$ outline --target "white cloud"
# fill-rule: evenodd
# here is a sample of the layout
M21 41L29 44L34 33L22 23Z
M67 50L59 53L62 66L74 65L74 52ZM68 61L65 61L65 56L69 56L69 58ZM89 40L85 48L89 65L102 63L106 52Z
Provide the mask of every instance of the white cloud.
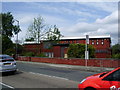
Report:
M42 14L43 18L47 24L52 25L54 25L65 26L67 22L67 20L63 19L65 18L55 16L47 15L43 14L45 15Z
M32 18L32 16L28 16L30 17L26 16L22 18L19 20L22 24L24 24L29 23L33 21Z
M104 17L106 18L101 19L97 19L96 22L96 23L100 24L98 23L105 24L110 24L114 23L112 24L118 23L118 11L113 12L111 15Z
M79 36L88 34L91 35L111 35L113 43L111 44L113 44L117 43L118 39L118 14L117 12L119 11L116 11L114 12L108 16L106 16L106 17L102 19L98 19L93 23L83 23L85 22L78 23L70 27L65 27L61 28L61 31L64 32L65 36L72 36L74 35ZM65 32L63 31L66 30Z
M81 17L82 16L89 18L90 17L95 17L93 18L98 17L99 17L101 16L96 14L92 14L88 11L83 11L81 9L77 9L76 6L77 5L69 6L68 4L68 7L66 3L66 5L61 5L61 7L57 6L59 7L52 5L47 4L33 3L25 3L32 6L36 6L34 7L29 7L32 9L36 8L41 9L47 12L53 13L53 12L58 14L65 15L77 16ZM85 8L81 8L84 9L85 10ZM72 6L72 10L71 8Z
M2 0L2 2L118 2L120 0Z
M102 10L107 12L111 12L109 13L113 12L118 9L118 2L120 1L115 1L113 2L109 0L109 2L103 1L102 1L98 3L97 1L93 2L88 2L90 3L83 2L85 3L78 2L79 4L83 4L89 7L91 7L89 6L96 8L94 9Z
M26 24L30 24L33 20L34 18L38 16L38 14L36 13L23 13L19 14L15 14L14 17L21 22L20 23L20 24L25 25Z

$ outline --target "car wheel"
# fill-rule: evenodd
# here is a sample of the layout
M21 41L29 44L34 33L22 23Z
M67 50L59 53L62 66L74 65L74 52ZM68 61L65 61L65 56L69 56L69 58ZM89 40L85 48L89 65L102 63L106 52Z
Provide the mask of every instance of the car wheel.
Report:
M85 88L85 90L96 90L96 89L92 87L89 87Z

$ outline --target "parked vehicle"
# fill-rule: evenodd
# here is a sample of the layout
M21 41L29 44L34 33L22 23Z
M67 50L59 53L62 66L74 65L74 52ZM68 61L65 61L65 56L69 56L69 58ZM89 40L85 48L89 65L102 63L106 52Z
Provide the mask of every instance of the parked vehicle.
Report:
M117 68L109 72L105 72L93 75L86 78L81 81L79 85L78 83L78 88L81 90L120 90L120 67Z
M16 72L17 68L16 66L16 62L13 58L8 55L0 55L0 72L12 72L10 71L15 72Z

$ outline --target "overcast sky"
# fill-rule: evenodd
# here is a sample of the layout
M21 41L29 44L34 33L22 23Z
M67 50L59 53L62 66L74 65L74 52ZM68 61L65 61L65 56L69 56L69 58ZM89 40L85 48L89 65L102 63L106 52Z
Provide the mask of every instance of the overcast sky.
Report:
M112 43L113 44L119 43L118 42L118 2L2 2L2 12L11 12L15 19L19 20L20 24L20 28L23 30L19 33L19 39L21 40L25 38L26 36L27 30L29 25L32 23L33 19L34 18L38 17L40 15L43 17L46 23L46 24L51 25L57 25L57 26L62 34L65 36L82 36L87 34L91 36L94 35L111 35ZM12 39L15 40L16 36Z

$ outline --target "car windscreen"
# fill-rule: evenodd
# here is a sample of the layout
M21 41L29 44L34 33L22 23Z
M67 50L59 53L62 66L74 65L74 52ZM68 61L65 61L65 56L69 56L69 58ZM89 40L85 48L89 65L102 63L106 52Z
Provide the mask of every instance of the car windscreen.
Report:
M13 61L15 61L13 59L10 59L6 60L1 60L1 62Z
M7 56L0 56L0 62L13 61L15 60L11 57L6 55Z
M0 56L0 59L2 59L13 58L7 55L3 56Z

